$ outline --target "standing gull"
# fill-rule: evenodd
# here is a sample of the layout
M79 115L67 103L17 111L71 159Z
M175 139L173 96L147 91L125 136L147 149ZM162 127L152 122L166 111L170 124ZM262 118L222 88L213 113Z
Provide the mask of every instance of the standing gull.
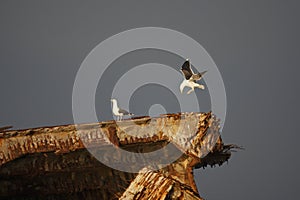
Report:
M183 64L181 70L182 73L185 79L183 81L180 86L180 91L182 94L184 87L189 87L192 89L188 91L187 94L190 94L193 90L194 92L194 88L197 87L201 89L203 89L205 88L204 85L202 85L195 82L199 80L203 77L202 76L208 71L204 71L200 73L195 74L192 70L191 68L190 61L187 59Z
M130 113L127 111L123 109L120 109L117 104L117 100L115 99L111 99L112 105L112 110L113 114L117 117L117 121L121 120L123 116L131 116L135 114Z

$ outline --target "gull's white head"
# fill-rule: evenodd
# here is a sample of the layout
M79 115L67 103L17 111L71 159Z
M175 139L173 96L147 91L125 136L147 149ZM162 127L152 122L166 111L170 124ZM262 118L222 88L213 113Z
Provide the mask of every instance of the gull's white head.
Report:
M185 88L187 85L187 81L185 80L184 79L180 86L180 92L183 93L184 86Z
M183 93L183 87L180 87L180 92Z

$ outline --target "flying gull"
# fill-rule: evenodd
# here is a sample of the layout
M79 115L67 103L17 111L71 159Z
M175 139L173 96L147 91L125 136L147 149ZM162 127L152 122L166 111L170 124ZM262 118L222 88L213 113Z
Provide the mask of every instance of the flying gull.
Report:
M205 88L204 85L202 85L195 82L199 80L203 77L202 76L208 71L204 71L200 73L195 74L192 70L191 68L190 61L187 59L183 64L181 70L182 73L185 79L183 81L180 86L180 91L182 94L184 87L189 87L192 89L188 91L187 94L190 94L193 90L194 92L194 88L197 87L201 89L203 89Z
M121 120L123 116L131 116L135 114L130 113L127 111L123 109L120 109L117 104L117 100L115 99L111 99L112 105L112 110L113 114L117 117L117 121Z

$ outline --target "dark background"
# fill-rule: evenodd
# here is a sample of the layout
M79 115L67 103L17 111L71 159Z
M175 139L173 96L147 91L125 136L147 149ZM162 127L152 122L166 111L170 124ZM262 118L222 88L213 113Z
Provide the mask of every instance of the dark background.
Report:
M247 149L234 154L228 165L211 169L195 170L195 178L201 195L207 199L296 199L300 183L298 152L299 130L298 126L299 78L299 21L300 17L298 1L261 0L249 1L244 0L194 1L173 0L169 1L53 1L23 1L1 0L0 8L0 125L12 125L16 128L22 128L73 123L72 112L72 91L74 79L82 61L95 46L108 37L128 29L147 26L165 27L185 33L199 42L208 52L216 63L222 75L227 94L227 116L222 135L225 142L242 145Z

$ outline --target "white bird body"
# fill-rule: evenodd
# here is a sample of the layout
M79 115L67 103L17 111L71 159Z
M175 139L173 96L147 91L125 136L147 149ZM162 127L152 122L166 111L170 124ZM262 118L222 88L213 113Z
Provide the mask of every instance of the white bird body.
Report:
M205 86L194 82L194 81L184 79L180 86L180 92L183 93L183 89L186 87L190 87L192 89L188 91L187 94L189 94L193 91L194 91L195 86L196 88L205 89Z
M200 80L206 71L203 71L205 72L195 74L192 70L190 64L189 60L187 59L182 66L181 71L185 79L182 82L180 86L180 91L182 94L184 87L189 87L192 89L188 91L187 94L189 94L194 91L195 87L197 88L204 89L205 89L205 86L200 84L196 83L196 81Z
M119 106L118 108L117 101L114 99L112 99L112 110L114 115L119 116L123 115L123 114L118 112L119 110Z
M130 113L127 111L123 109L120 109L118 106L117 100L115 99L111 99L112 105L112 110L113 114L117 117L117 121L122 119L122 117L126 115L131 116L134 114Z

